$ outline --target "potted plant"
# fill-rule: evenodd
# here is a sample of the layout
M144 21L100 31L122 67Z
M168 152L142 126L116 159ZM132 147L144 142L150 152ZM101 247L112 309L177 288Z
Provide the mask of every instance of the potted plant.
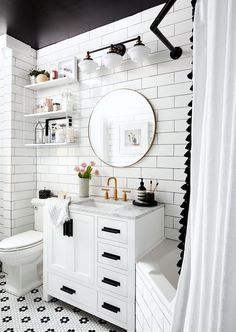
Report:
M99 172L98 170L94 170L95 162L91 161L88 165L85 161L81 165L75 166L74 170L76 171L78 175L79 185L79 197L89 197L89 179L90 181L93 175L99 176Z
M36 78L39 72L37 69L33 68L29 71L30 80L31 84L35 84L36 82Z
M38 84L39 83L44 82L49 80L50 74L45 70L39 70L38 73L36 80Z

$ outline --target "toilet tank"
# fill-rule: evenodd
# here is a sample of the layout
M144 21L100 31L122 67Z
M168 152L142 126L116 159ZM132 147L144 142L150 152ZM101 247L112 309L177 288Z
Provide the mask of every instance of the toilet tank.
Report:
M33 198L31 201L32 206L33 204L34 210L34 230L39 231L43 231L43 210L45 203L46 200L45 199Z

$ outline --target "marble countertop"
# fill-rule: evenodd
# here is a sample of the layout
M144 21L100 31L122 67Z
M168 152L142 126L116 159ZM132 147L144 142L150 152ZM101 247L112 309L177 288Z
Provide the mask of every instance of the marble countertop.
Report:
M154 211L163 207L163 204L159 204L154 207L140 207L132 205L132 200L124 201L120 200L116 201L112 199L106 200L104 198L95 196L91 196L88 198L84 198L76 199L72 198L70 209L71 212L80 212L99 215L125 219L129 218L130 219L134 219L142 217ZM96 202L99 204L96 207Z

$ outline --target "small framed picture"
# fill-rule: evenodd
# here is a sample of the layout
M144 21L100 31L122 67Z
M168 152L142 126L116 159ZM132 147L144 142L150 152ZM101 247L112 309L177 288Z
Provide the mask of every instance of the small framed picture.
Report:
M66 77L71 78L71 79L76 81L77 79L77 59L74 57L69 59L61 61L58 64L58 77L61 78Z
M146 151L149 143L149 138L148 123L138 122L132 122L134 123L120 124L119 128L120 144L120 153L125 154L129 154L134 155L142 153Z

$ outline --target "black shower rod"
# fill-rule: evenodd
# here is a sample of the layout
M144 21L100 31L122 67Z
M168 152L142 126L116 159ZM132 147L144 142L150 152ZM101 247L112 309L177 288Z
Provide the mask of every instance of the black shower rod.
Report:
M170 51L170 57L173 59L178 59L182 54L182 49L179 47L174 47L169 41L162 33L159 29L158 27L161 22L165 17L174 4L177 0L168 0L150 27L150 29L164 44Z

